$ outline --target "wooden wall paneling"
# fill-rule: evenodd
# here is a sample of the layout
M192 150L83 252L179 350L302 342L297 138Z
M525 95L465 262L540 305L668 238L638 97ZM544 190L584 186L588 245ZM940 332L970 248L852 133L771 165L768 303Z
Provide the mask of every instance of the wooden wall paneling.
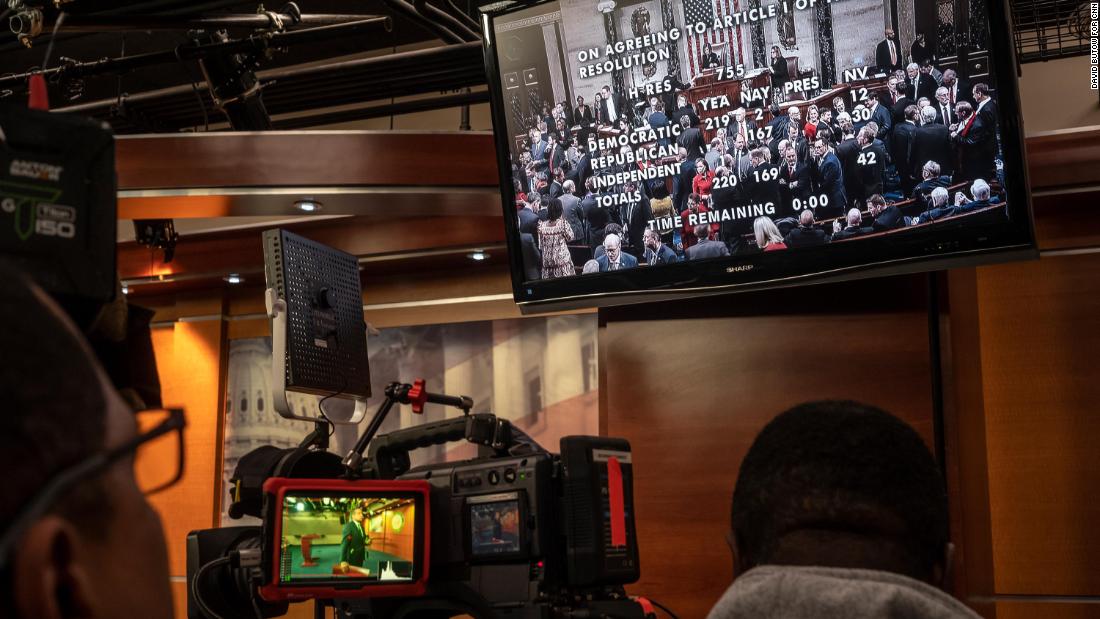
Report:
M732 560L724 542L729 526L730 500L739 464L760 429L774 416L798 402L826 398L858 399L885 408L910 423L932 446L932 410L926 309L919 302L925 280L918 276L748 294L696 301L601 310L601 397L607 400L600 419L608 435L629 438L634 451L636 512L641 555L642 579L630 590L659 600L684 617L703 617L731 582Z
M1092 602L1053 601L997 600L996 605L998 619L1100 619L1100 603Z
M1100 159L1100 127L1084 127L1076 129L1050 131L1033 134L1026 139L1027 161L1030 183L1033 189L1076 186L1100 182L1100 168L1096 164Z
M370 131L271 131L267 132L237 132L187 133L119 136L115 142L119 189L207 188L218 187L355 186L369 185L396 186L450 185L455 186L496 186L498 178L492 132ZM446 158L447 165L424 165L433 152Z
M185 431L186 464L184 476L177 485L149 498L162 520L169 552L170 569L173 576L186 576L186 535L191 530L214 526L215 498L220 447L218 442L221 404L220 379L222 352L222 321L197 322L176 322L171 327L154 329L153 333L164 402L168 406L181 406L185 408L188 425Z
M395 217L388 220L322 220L318 222L281 226L306 237L360 257L454 246L489 245L499 244L505 239L500 217L463 217L405 218ZM158 275L252 273L259 274L262 281L263 253L261 230L249 229L238 231L207 234L181 239L171 263L163 265L160 251L153 255L149 248L133 243L120 244L118 252L118 269L123 279Z
M976 269L957 269L949 272L947 280L949 312L943 346L945 441L947 447L949 484L958 490L951 495L952 533L958 550L955 559L955 594L988 618L996 617L996 609L987 601L994 592L995 567L993 562L989 499L984 391L982 377L981 336L978 311Z
M1043 257L1039 260L977 269L977 302L980 312L982 382L984 389L989 475L989 488L996 594L1100 596L1100 499L1096 498L1100 482L1100 419L1097 415L1100 389L1097 351L1100 347L1100 254Z
M1033 198L1035 227L1037 243L1041 250L1084 248L1100 246L1100 228L1095 219L1095 205L1100 192L1095 191L1086 193L1076 193L1038 196Z

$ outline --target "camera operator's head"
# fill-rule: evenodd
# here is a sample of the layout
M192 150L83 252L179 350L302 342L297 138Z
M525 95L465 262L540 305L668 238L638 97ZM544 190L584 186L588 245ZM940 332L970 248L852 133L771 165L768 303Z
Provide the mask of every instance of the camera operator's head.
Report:
M5 396L0 416L0 470L4 471L4 490L0 499L0 528L5 536L0 558L0 615L26 618L105 617L170 617L172 609L166 548L160 522L136 483L132 454L120 447L136 437L135 416L118 395L80 334L52 300L20 273L0 264L0 325L0 356L7 364L0 376L0 390ZM129 455L103 460L103 466L84 468L88 473L51 500L42 490L82 465L110 453Z
M732 503L732 538L739 573L764 564L859 568L892 572L930 583L941 583L949 560L948 517L945 486L932 456L919 435L908 425L880 409L853 402L822 401L799 405L778 416L761 431L742 463Z

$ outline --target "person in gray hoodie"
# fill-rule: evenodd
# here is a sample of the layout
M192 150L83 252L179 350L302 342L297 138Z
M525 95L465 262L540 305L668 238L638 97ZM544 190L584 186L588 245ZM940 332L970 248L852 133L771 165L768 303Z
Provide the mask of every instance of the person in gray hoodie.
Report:
M973 619L979 617L941 588L947 581L953 548L949 542L946 488L932 456L919 435L905 423L878 408L854 402L822 401L798 405L775 418L761 431L742 463L732 501L730 545L734 555L734 581L711 611L707 619L806 619Z

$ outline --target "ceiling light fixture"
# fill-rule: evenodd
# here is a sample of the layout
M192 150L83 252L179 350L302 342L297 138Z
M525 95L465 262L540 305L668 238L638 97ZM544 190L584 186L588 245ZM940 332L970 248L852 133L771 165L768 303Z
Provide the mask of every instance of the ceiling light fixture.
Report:
M128 295L130 291L128 286L123 285L121 289L122 294L127 295Z
M489 254L481 250L477 250L467 255L468 258L475 261L483 261L489 258Z
M223 279L230 284L236 285L242 283L245 279L239 275L235 273L231 273Z
M315 212L321 210L322 207L321 203L308 199L295 201L294 205L300 210L306 212Z

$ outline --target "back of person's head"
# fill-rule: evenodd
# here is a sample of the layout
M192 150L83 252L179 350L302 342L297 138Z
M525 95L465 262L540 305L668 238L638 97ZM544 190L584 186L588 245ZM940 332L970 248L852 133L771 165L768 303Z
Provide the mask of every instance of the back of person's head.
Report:
M932 202L932 206L937 207L945 205L947 203L949 196L947 189L943 187L937 187L929 194Z
M589 259L591 260L586 261L582 268L582 274L586 274L595 273L599 272L600 266L598 261L594 259Z
M555 221L562 217L563 211L563 207L560 198L555 198L549 201L547 216L549 221Z
M846 218L847 224L849 226L859 226L862 221L862 214L858 208L853 208L848 211Z
M929 159L922 167L922 175L927 179L934 179L940 177L941 167L937 162Z
M0 265L5 284L0 290L0 320L5 327L0 330L0 353L6 360L4 372L0 372L0 389L4 395L4 409L0 416L0 469L7 473L4 492L0 496L0 526L6 531L25 502L54 474L101 449L105 438L105 397L88 347L81 342L74 326L68 323L47 297L22 274ZM75 521L83 524L103 510L94 508ZM73 497L77 507L70 515L75 516L82 509L96 504L80 505L79 497Z
M774 222L768 217L763 216L755 218L753 225L754 234L758 247L763 248L771 244L783 242L783 238Z
M799 221L801 225L805 227L811 227L814 223L814 215L813 211L809 209L804 209L799 216Z
M80 616L85 617L162 616L171 609L166 552L159 520L136 486L132 464L125 458L97 476L84 480L55 500L41 516L29 522L18 522L42 489L60 473L99 454L133 434L132 412L115 392L85 340L61 309L23 274L0 261L0 325L0 356L7 366L0 374L0 393L5 394L0 419L0 467L5 479L0 499L0 531L5 537L18 529L18 536L0 559L0 617Z
M974 200L989 200L991 193L991 189L988 183L982 179L977 179L972 183L971 192Z
M732 502L731 525L739 572L761 565L797 565L869 569L893 572L931 583L942 577L948 558L948 516L945 487L933 457L919 435L911 427L881 409L851 401L820 401L798 405L775 418L761 431L742 462Z

